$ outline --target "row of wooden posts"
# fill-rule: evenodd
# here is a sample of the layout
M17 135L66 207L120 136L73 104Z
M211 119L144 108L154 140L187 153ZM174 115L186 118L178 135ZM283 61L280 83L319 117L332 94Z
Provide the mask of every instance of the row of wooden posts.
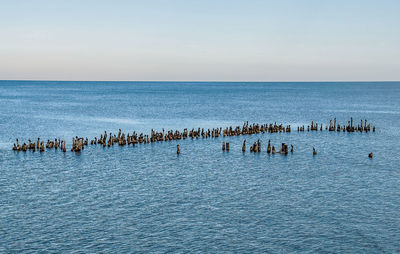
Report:
M355 126L352 118L349 120L347 125L341 125L336 123L336 118L334 118L334 121L330 120L329 126L325 124L325 130L327 130L331 132L333 131L340 132L340 131L345 132L370 132L371 130L371 125L367 124L367 120L361 120L359 125ZM323 129L323 124L318 125L318 123L314 123L312 120L311 126L307 126L307 131L318 131L318 130L322 131ZM297 129L300 132L304 132L306 128L305 128L304 124L303 126L298 126ZM375 132L375 126L372 126L372 131Z
M277 153L281 154L286 155L289 153L288 146L286 143L282 143L281 149L277 152L276 151L275 146L271 146L270 140L268 141L267 152L269 154L273 154ZM250 152L259 153L261 152L261 143L258 139L258 141L253 143L253 144L250 148ZM228 142L222 142L222 150L223 152L228 151L229 153L230 147L230 143ZM246 140L244 140L242 147L242 153L246 152ZM177 155L180 155L180 147L181 146L177 145ZM313 156L317 155L317 152L314 146L313 148ZM291 147L290 152L292 153L294 152L294 148L292 144L289 146ZM368 158L373 158L373 154L372 152L368 154Z
M259 139L255 142L254 142L252 146L250 146L250 152L256 153L260 153L261 151L261 142ZM270 154L270 153L275 154L276 152L275 146L271 146L270 140L269 139L267 149L267 153ZM288 146L286 143L282 143L282 148L277 152L283 154L288 154ZM222 151L229 151L230 149L230 143L228 142L222 142ZM242 148L242 152L246 152L246 138L243 142ZM291 145L290 153L291 151L293 154L293 145Z
M80 153L89 145L100 145L104 147L110 147L117 143L120 146L142 144L147 144L151 143L185 139L198 139L217 138L221 136L225 137L268 133L291 132L291 126L275 123L265 124L251 123L246 122L241 126L234 127L230 126L223 129L222 127L209 129L200 128L188 130L184 128L183 132L176 130L163 131L158 132L152 129L149 135L141 133L139 134L135 132L125 134L120 129L117 134L109 133L106 131L98 137L90 140L88 138L76 137L72 138L72 145L70 150L76 153ZM18 138L12 147L14 151L30 151L34 152L37 150L42 152L53 149L57 150L59 149L63 152L67 152L66 145L66 141L59 138L52 140L47 140L46 144L38 137L35 143L29 139L27 143L20 144ZM368 132L371 130L370 124L367 124L367 120L361 120L361 124L356 127L353 124L353 118L350 119L347 126L336 124L336 118L324 128L329 131ZM307 126L307 131L312 131L323 130L323 124L319 125L312 122L311 126ZM250 147L250 152L261 152L261 142L259 140ZM230 151L230 142L223 142L222 150ZM267 151L274 152L275 147L268 144ZM285 149L279 153L287 153L288 147L283 143L282 147ZM305 131L305 126L298 126L297 131ZM242 150L246 151L246 139L243 143ZM177 152L179 155L180 151L177 146ZM371 129L375 132L375 125ZM294 149L291 144L291 151Z

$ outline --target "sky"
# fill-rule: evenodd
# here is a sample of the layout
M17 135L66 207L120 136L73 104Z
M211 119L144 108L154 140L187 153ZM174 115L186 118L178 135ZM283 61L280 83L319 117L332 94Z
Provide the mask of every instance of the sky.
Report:
M400 81L400 0L240 0L148 0L144 1L102 0L0 0L0 80L123 80L146 81Z

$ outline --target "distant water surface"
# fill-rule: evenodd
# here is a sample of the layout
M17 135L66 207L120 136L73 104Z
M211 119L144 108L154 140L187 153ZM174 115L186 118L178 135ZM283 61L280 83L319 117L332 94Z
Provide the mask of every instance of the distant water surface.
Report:
M288 253L292 252L341 253L400 253L400 82L283 83L175 82L92 82L0 81L0 252L161 252L209 252ZM105 130L115 133L119 130L143 132L202 127L209 128L241 125L245 122L292 124L292 132L212 139L184 140L126 147L105 148L92 146L79 155L57 151L15 153L11 149L15 140L63 138L71 145L72 136L99 137ZM378 129L375 133L362 133L296 132L297 125L307 125L314 121L326 124L335 117L343 125L352 116L358 125L360 119L366 119ZM283 142L295 145L294 154L267 156L266 145L269 139L277 147ZM264 146L260 154L241 153L241 145L245 138L250 145L259 138ZM229 141L231 145L230 153L221 152L221 141ZM181 156L176 155L176 144L181 146ZM312 146L318 150L317 156L312 156ZM371 151L375 154L372 160L367 157Z

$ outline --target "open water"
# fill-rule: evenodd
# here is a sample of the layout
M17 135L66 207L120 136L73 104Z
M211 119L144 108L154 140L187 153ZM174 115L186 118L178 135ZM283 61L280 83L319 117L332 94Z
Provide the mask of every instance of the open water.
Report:
M177 253L198 252L221 253L400 253L400 82L312 83L123 82L0 81L0 252L104 252ZM105 131L116 133L120 128L124 132L138 131L150 134L151 129L211 128L242 125L245 120L251 123L280 123L292 125L292 132L209 139L191 139L125 147L88 146L79 156L69 150L73 136L98 137ZM297 132L297 125L309 125L313 121L326 124L335 117L342 126L353 116L357 125L362 118L376 126L376 133ZM52 150L44 152L15 152L11 150L16 137L22 142L39 137L44 140L58 138L67 139L67 153ZM267 156L266 145L269 139L278 148L282 142L294 145L294 154ZM258 154L242 153L241 148L244 138L249 146L259 138L264 149ZM230 152L221 152L222 141L230 142ZM180 156L175 155L177 143L181 148ZM312 147L317 149L318 155L312 156ZM367 158L370 152L374 153L373 159Z

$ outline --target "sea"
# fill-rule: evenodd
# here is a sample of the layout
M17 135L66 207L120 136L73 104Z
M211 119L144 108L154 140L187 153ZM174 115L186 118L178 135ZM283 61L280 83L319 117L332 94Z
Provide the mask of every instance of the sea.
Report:
M0 253L260 253L400 253L400 82L143 82L9 81L0 81ZM150 134L151 130L159 131L242 126L247 121L251 123L291 125L292 131L229 137L189 139L130 146L88 146L79 154L70 151L73 136L86 137L90 140L104 133L131 132ZM35 141L38 137L42 140L66 139L67 153L57 150L18 152L11 150L17 138L21 142ZM353 117L356 126L363 120L376 127L376 132L328 132L325 127L334 118L343 126ZM266 151L268 140L278 148L284 143L293 145L294 153L269 155ZM259 139L263 148L260 153L241 152L244 139L249 146ZM297 126L310 125L313 121L324 126L324 130L297 132ZM230 151L222 152L222 142L230 142ZM179 143L181 153L177 156L176 147Z

